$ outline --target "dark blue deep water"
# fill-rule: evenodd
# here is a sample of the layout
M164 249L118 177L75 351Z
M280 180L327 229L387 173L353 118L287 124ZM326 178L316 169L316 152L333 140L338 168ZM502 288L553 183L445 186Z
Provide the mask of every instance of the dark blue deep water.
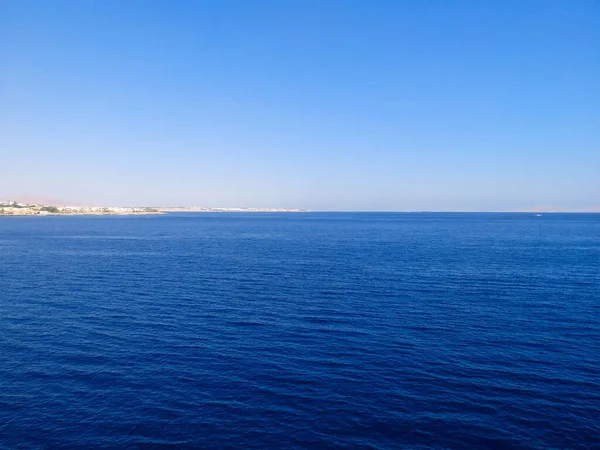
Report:
M0 217L0 448L290 448L541 449L600 448L600 215L522 214L191 214L127 217Z

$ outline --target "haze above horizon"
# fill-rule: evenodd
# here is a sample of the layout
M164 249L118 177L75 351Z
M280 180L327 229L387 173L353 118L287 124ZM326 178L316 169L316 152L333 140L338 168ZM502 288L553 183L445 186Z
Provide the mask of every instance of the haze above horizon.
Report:
M8 0L0 3L0 199L42 196L80 204L117 205L172 205L222 207L276 207L318 210L516 210L545 205L573 210L599 207L600 119L600 3L595 1L497 1L425 2L313 0L295 1L63 1Z

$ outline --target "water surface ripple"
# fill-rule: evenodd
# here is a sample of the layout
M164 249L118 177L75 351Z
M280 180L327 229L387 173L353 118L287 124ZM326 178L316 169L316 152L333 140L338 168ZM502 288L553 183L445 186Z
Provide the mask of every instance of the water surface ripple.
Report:
M132 217L0 217L0 445L9 448L240 448L583 449L600 448L600 215L464 214L204 214Z

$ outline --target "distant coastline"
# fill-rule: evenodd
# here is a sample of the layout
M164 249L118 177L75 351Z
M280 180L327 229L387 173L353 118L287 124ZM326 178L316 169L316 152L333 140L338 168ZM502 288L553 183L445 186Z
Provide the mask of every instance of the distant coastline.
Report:
M174 212L272 212L285 212L289 213L310 212L307 210L292 208L240 208L210 207L156 207L157 211L165 213Z
M307 212L306 210L287 208L218 208L196 207L103 207L81 206L60 206L30 203L23 203L10 200L8 201L0 201L0 216L54 216L77 215L157 215L176 212Z
M155 208L141 207L95 207L73 206L58 206L41 204L23 203L15 201L0 201L0 216L53 216L76 215L134 215L163 214Z
M296 208L218 207L157 206L145 207L90 206L77 206L57 205L38 203L28 203L11 200L9 201L0 201L0 216L54 216L77 215L158 215L172 213L302 213L315 211ZM582 213L600 213L600 207L591 207L576 209L571 209L549 206L539 206L515 210L477 211L457 210L453 211L445 210L399 211L363 211L361 212L398 213L514 213L527 214ZM320 211L318 212L353 212L357 213L362 211Z

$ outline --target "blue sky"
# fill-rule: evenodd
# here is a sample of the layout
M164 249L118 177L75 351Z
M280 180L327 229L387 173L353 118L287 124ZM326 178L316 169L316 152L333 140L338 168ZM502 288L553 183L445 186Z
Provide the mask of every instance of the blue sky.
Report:
M277 0L154 1L150 0L55 1L6 0L0 3L0 156L4 170L0 171L0 198L29 194L88 204L300 207L321 210L510 210L539 205L555 205L574 208L600 205L600 2L592 0L495 1Z

